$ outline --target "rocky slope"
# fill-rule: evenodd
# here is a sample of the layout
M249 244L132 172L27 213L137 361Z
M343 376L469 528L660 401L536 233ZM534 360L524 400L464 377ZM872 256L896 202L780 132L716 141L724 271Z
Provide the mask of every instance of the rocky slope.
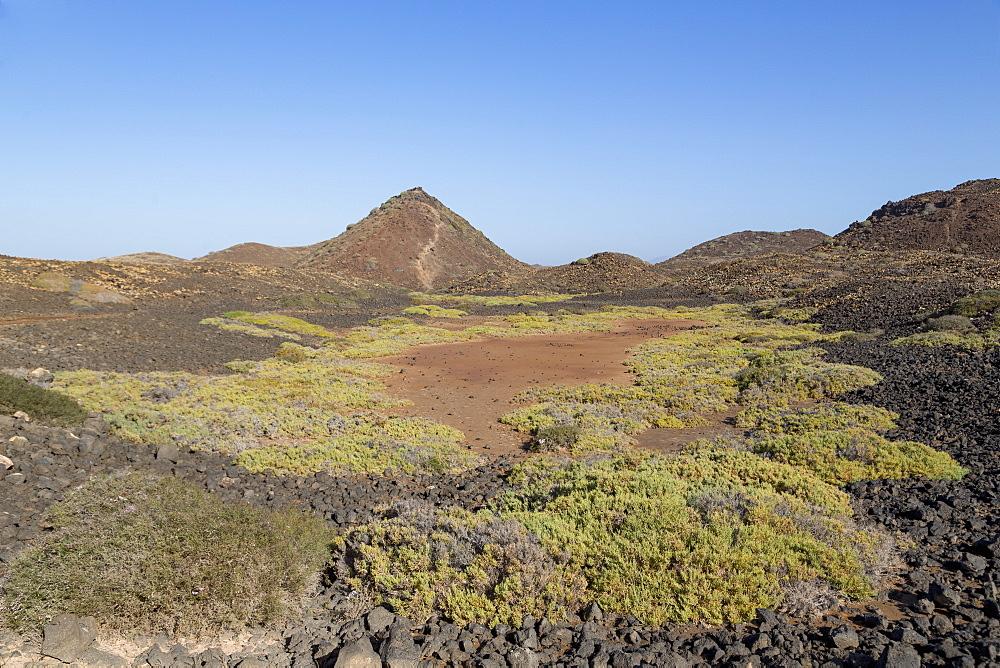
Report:
M511 257L465 220L418 187L392 197L342 234L319 245L296 265L303 268L334 271L349 275L419 290L431 290L450 285L487 271L501 271L515 273L527 271L527 266Z
M853 224L847 229L834 237L836 244L852 249L887 251L902 250L930 250L1000 256L1000 179L985 179L965 182L948 191L933 191L915 195L898 202L889 202L872 213L867 219Z
M828 237L824 233L811 229L799 229L785 232L743 231L723 236L697 245L678 255L656 264L659 270L675 275L687 272L710 264L753 256L777 253L796 253L803 252L823 242Z
M601 252L568 264L551 267L543 267L520 272L488 272L449 287L448 291L454 293L497 292L512 292L520 294L535 292L574 293L598 293L659 287L667 280L667 276L656 267L634 256L620 253Z
M101 258L95 261L108 262L142 264L175 264L187 262L184 258L157 252L141 252L111 257Z
M222 250L213 252L195 259L195 261L216 262L228 262L277 267L293 267L317 248L319 244L294 247L281 247L253 242L248 242L235 245Z

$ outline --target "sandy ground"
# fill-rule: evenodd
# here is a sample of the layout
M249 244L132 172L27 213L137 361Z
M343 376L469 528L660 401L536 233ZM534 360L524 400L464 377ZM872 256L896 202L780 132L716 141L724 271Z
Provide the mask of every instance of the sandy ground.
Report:
M685 320L673 321L650 319L626 321L610 332L529 335L525 337L420 346L413 348L405 354L381 358L377 360L398 367L401 371L384 381L389 394L414 403L391 411L397 415L426 417L464 431L469 448L480 453L493 455L521 453L528 437L497 421L500 416L521 406L511 400L515 395L533 386L576 385L591 383L632 384L633 378L623 363L628 357L627 350L649 339L666 336L700 323ZM676 449L678 444L700 437L691 430L653 430L643 437L648 447ZM687 436L673 432L692 432Z

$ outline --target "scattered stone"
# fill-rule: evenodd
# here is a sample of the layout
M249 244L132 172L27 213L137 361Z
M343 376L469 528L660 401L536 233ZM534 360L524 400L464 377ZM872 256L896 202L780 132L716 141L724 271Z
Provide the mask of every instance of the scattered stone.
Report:
M370 640L366 635L360 639L347 645L340 650L333 668L382 668L382 661L378 653L374 651Z
M43 631L43 640L40 651L42 655L52 657L64 662L69 663L77 660L83 653L89 649L96 639L97 627L96 620L92 617L79 618L75 615L66 613L56 616L53 620L53 624L45 625Z

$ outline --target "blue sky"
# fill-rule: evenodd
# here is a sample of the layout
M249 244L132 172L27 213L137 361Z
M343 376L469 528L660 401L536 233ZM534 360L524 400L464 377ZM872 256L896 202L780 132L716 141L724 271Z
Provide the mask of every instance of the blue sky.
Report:
M530 263L559 264L606 249L654 260L731 231L812 228L834 234L887 201L977 178L1000 178L1000 0L911 1L519 1L356 2L288 0L2 0L0 15L0 254L75 260L156 250L189 258L245 241L297 246L331 238L390 196L419 184L516 257Z

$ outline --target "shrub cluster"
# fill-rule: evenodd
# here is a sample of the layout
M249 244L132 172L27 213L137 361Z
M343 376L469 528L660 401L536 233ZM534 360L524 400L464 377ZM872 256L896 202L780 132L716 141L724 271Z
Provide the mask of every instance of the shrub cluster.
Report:
M917 316L916 320L923 320L925 331L894 340L891 345L900 345L920 347L950 346L967 350L979 350L1000 348L1000 290L991 289L980 291L959 299L939 313L925 313Z
M516 519L540 536L543 544L552 554L569 553L569 564L579 566L586 578L588 597L596 598L606 609L632 614L649 623L699 620L717 622L752 618L756 608L780 604L785 583L823 579L843 596L864 597L873 593L869 572L878 571L881 545L888 537L858 528L852 521L848 495L803 470L744 451L697 442L675 459L649 453L633 453L602 461L555 463L538 460L522 465L515 479L519 487L499 498L495 508L500 517Z
M446 318L457 318L468 315L466 311L450 308L444 308L435 304L427 304L423 305L417 305L405 308L402 312L412 315L424 315L429 317Z
M89 412L71 397L61 392L39 387L19 378L0 373L0 413L11 415L21 410L34 420L55 426L71 429L81 427Z
M95 615L104 631L197 634L274 622L295 609L329 556L332 534L321 521L295 512L266 511L243 504L225 504L202 490L173 479L138 473L125 473L94 479L51 507L47 518L54 529L12 563L2 584L3 616L16 628L38 628L55 614Z
M492 624L519 625L525 614L556 619L578 606L585 586L579 570L566 564L564 558L543 549L537 535L526 530L519 522L484 512L476 514L457 508L436 509L420 503L400 502L387 512L384 519L350 530L336 542L335 572L342 585L360 592L419 623L438 611L460 624L476 621Z

